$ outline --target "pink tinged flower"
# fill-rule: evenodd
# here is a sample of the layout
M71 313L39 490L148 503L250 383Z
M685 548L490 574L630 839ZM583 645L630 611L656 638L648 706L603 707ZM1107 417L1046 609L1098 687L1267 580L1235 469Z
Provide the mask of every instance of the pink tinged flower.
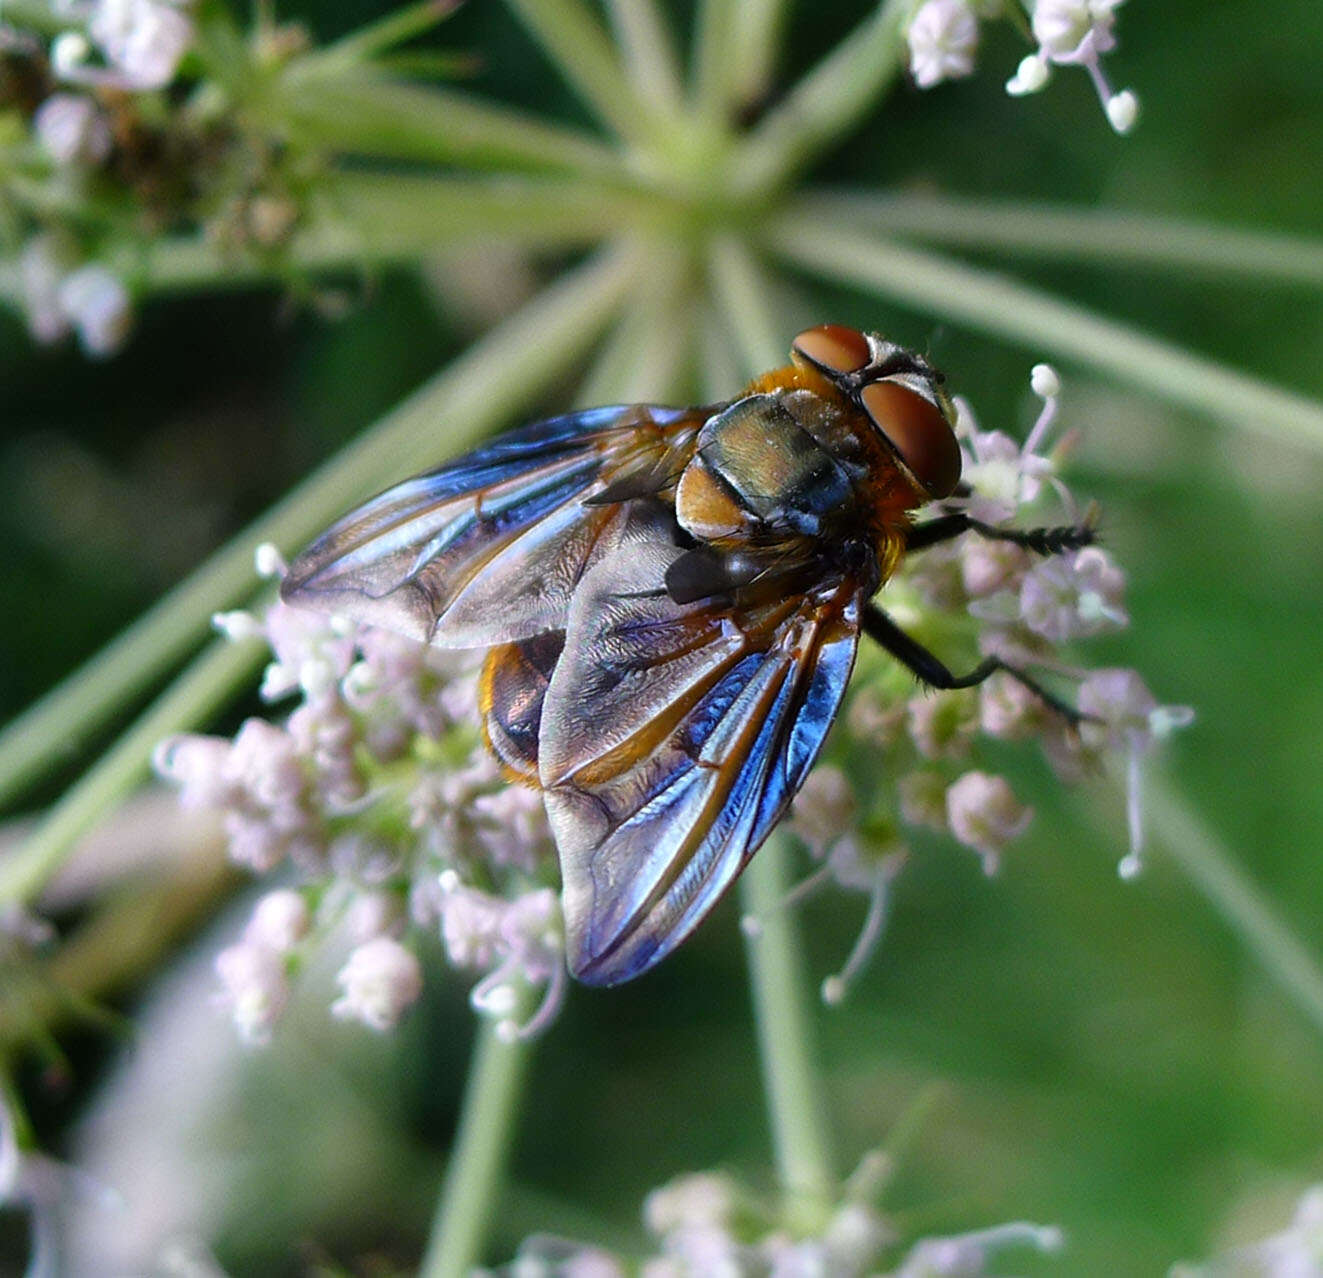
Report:
M267 946L246 941L220 952L215 959L215 969L224 987L220 1000L229 1010L242 1041L258 1047L269 1042L274 1028L287 1004L289 996L289 984L282 955Z
M219 809L229 803L235 791L235 785L226 770L232 744L221 738L191 734L180 734L159 742L153 753L152 766L157 775L179 788L181 805L190 809Z
M1029 562L1027 554L1022 548L1008 542L991 540L975 535L962 538L960 545L960 569L965 592L972 599L985 598L1003 589L1012 587Z
M302 894L291 889L280 889L269 893L261 898L245 931L245 942L279 954L289 953L308 934L311 918L307 903Z
M924 0L915 13L906 31L911 72L918 87L927 89L945 80L967 76L973 72L979 37L978 21L967 0Z
M979 726L985 734L1001 740L1025 740L1040 733L1046 724L1049 712L1040 698L1022 683L999 672L979 686Z
M112 147L112 136L105 116L93 100L80 94L54 93L43 102L33 117L33 124L36 134L47 151L58 164L98 164L108 156Z
M262 719L251 717L244 722L235 738L225 765L226 775L260 806L278 812L298 807L304 793L306 781L293 740L285 731Z
M310 610L296 609L277 601L267 612L263 626L276 659L265 670L261 693L265 700L272 701L299 690L312 699L327 694L350 670L356 651L356 628L342 619Z
M532 875L555 855L541 794L523 785L507 784L492 793L477 796L471 803L475 837L489 863L496 867L517 869Z
M1029 629L1055 643L1124 627L1129 619L1123 605L1125 576L1100 547L1087 547L1079 551L1042 560L1024 577L1020 592L1020 617Z
M345 965L336 977L344 995L332 1005L331 1013L339 1019L356 1020L379 1033L395 1028L403 1014L420 996L422 989L422 969L417 957L398 942L388 937L380 936L354 949Z
M1004 778L977 771L967 772L949 787L947 793L947 813L950 829L958 840L981 855L986 873L996 872L1001 851L1009 842L1023 833L1032 819L1032 809L1020 803Z

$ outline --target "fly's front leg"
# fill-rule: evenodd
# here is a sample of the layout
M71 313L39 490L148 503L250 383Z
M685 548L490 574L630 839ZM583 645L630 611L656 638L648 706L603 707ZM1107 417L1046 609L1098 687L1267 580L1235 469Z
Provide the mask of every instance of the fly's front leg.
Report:
M1095 544L1096 530L1089 524L1022 530L996 527L973 518L964 512L952 512L910 527L906 539L906 552L916 551L951 540L969 531L989 540L1007 542L1021 546L1042 555L1058 554Z
M910 670L925 684L941 690L963 689L979 685L994 673L1001 671L1027 688L1066 720L1072 728L1092 719L1048 690L1029 674L994 655L986 657L971 671L964 675L956 675L934 654L900 628L882 609L871 603L865 606L862 617L862 630Z

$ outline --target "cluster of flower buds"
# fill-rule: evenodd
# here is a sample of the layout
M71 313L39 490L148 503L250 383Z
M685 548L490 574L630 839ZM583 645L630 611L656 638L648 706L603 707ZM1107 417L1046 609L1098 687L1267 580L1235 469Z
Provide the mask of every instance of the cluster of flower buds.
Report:
M869 645L862 645L843 725L792 806L792 825L820 866L792 895L796 900L830 882L867 895L870 901L859 940L840 973L823 982L823 999L837 1004L881 937L890 885L907 860L913 831L927 829L947 834L979 855L986 873L996 872L1004 847L1027 829L1033 813L981 756L988 741L1037 741L1054 773L1067 784L1101 772L1115 758L1126 779L1129 848L1118 869L1128 879L1141 869L1141 762L1167 735L1193 718L1189 708L1159 705L1136 672L1124 668L1080 669L1062 654L1063 645L1127 627L1124 575L1106 550L1095 544L1054 556L973 534L907 556L884 594L888 611L937 652L994 655L1021 670L1056 680L1083 717L1076 723L1022 682L999 672L975 688L936 692L916 687L909 673ZM987 525L1026 527L1091 523L1058 472L1073 439L1053 440L1061 387L1055 370L1039 364L1030 379L1042 411L1022 444L1000 431L981 431L967 403L957 400L966 494L945 504ZM878 787L869 762L882 752L896 787ZM757 919L745 919L746 930L757 930Z
M602 1248L555 1237L535 1236L524 1243L516 1260L498 1272L511 1278L621 1278L630 1273L645 1278L688 1278L692 1275L763 1275L767 1278L806 1278L807 1274L852 1278L879 1273L886 1257L895 1257L892 1278L979 1278L1001 1251L1025 1247L1049 1254L1060 1249L1063 1238L1059 1229L1015 1222L960 1235L904 1240L891 1220L874 1204L888 1177L889 1159L876 1152L868 1154L817 1232L790 1234L762 1200L722 1172L684 1175L646 1196L643 1223L656 1243L655 1255L624 1258Z
M158 773L179 787L184 804L220 811L232 860L257 874L296 874L303 883L298 890L282 888L262 898L241 940L217 958L223 998L245 1040L259 1043L268 1039L290 996L292 978L312 948L336 934L353 947L337 978L341 993L331 1012L381 1031L392 1027L421 993L422 969L412 947L423 933L438 934L454 967L480 972L472 1003L510 1034L536 1033L553 1019L564 988L563 938L554 882L554 856L539 795L505 783L478 736L475 655L443 652L391 634L274 602L261 616L242 611L217 615L215 626L235 643L259 639L272 649L261 692L272 703L297 696L298 704L282 723L250 717L232 739L189 734L163 741L154 756ZM525 1023L515 1018L529 989L544 989L542 1007ZM272 576L284 571L278 555L268 546L259 553L259 569Z
M29 119L36 147L23 178L27 192L46 186L51 194L34 202L19 199L19 207L30 206L32 226L21 256L19 273L32 337L46 345L74 332L87 355L104 358L124 344L132 324L131 300L124 279L97 257L98 237L78 234L87 218L62 221L55 210L82 202L92 178L113 164L119 137L132 135L137 127L132 95L163 89L170 84L195 40L195 24L182 0L64 0L53 10L68 27L49 40L34 31L0 26L0 106L15 106Z
M1130 132L1138 119L1139 101L1130 89L1114 91L1102 67L1102 57L1116 47L1115 12L1123 0L1033 0L1028 26L1037 47L1023 59L1005 87L1013 97L1035 93L1047 86L1054 66L1081 66L1089 73L1112 128L1121 135ZM1025 18L1017 0L921 0L906 28L911 73L917 86L927 89L945 80L966 76L973 73L980 35L980 20L1012 17Z

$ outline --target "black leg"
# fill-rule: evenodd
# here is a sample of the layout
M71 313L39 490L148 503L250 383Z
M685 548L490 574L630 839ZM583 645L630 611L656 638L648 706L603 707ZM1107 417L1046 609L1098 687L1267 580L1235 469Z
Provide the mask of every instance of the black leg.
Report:
M956 676L941 660L906 633L880 608L870 603L864 609L862 620L863 631L915 674L922 682L941 690L961 689L976 686L998 671L1004 672L1027 688L1074 727L1092 717L1084 714L1046 689L1034 677L994 656L985 657L968 675Z
M1093 544L1096 539L1096 531L1089 525L1068 526L1022 530L995 527L974 519L963 512L952 512L911 527L907 532L906 551L916 551L953 539L970 530L989 540L1005 541L1022 546L1042 555L1058 554Z

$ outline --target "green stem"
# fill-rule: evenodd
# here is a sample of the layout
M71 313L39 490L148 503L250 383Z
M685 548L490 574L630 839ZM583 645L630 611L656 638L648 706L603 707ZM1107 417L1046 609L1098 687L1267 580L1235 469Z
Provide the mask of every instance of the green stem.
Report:
M291 68L270 90L270 98L251 107L262 124L278 137L290 132L304 144L383 159L401 159L424 163L456 164L479 169L552 170L588 175L619 176L623 170L617 153L586 133L544 123L539 117L489 103L460 91L400 84L367 70L358 75L324 75L316 64Z
M749 137L737 159L732 185L754 197L764 195L787 181L797 169L855 126L902 71L903 23L912 8L912 0L885 0L859 28L843 41L771 111Z
M1302 944L1268 898L1243 871L1229 851L1181 797L1165 785L1152 781L1146 788L1144 807L1146 820L1162 846L1295 1005L1319 1030L1323 1030L1323 969L1317 956Z
M457 6L447 0L415 0L415 1L359 28L323 48L304 56L324 67L342 70L363 63L427 32L449 17Z
M255 640L235 644L218 640L205 655L193 663L51 810L23 846L0 863L0 903L31 903L77 845L78 840L147 775L150 757L157 744L171 734L205 719L226 703L237 688L254 674L267 650Z
M542 48L555 63L579 97L616 135L625 140L646 141L655 131L657 120L652 109L643 102L625 75L617 51L595 14L578 0L507 0Z
M682 89L673 36L655 0L610 0L609 9L613 27L628 74L639 96L664 116L677 117L682 107Z
M657 241L645 255L650 266L597 360L580 387L575 401L584 406L610 403L671 402L682 395L681 378L688 351L691 322L688 312L689 258L677 245Z
M817 275L881 295L1028 347L1037 358L1046 355L1072 360L1232 426L1313 450L1323 449L1323 405L1307 397L1235 371L1162 340L1147 332L1100 316L1003 275L951 259L863 235L847 227L789 215L775 221L769 231L768 242L789 261Z
M858 231L900 235L979 251L1002 250L1037 259L1098 263L1107 267L1130 266L1181 273L1314 286L1323 285L1323 244L1304 237L1248 231L1125 212L937 196L876 193L841 190L812 195L794 202L794 214L806 220L853 227Z
M758 924L748 935L747 948L762 1068L779 1179L786 1199L787 1224L795 1231L809 1231L822 1226L829 1211L835 1185L819 1082L812 1057L812 1030L805 992L805 981L794 913L785 908L785 898L791 887L787 870L789 844L785 834L773 834L745 871L741 883L743 911Z
M512 1140L515 1118L530 1056L530 1043L525 1040L503 1041L496 1021L483 1017L464 1095L458 1128L426 1250L418 1271L421 1278L466 1278L479 1259L493 1217Z
M727 126L736 88L734 74L737 68L736 42L740 0L701 0L694 29L693 80L692 97L698 119L706 130L722 130Z
M766 270L740 239L732 235L717 235L710 243L707 262L712 291L743 363L746 378L756 376L759 372L779 366L788 359L784 335L778 330L774 317L778 310L770 303L771 283Z
M741 0L736 9L736 30L734 40L734 64L731 75L735 106L760 105L770 92L789 6L786 0Z
M0 803L11 798L29 782L81 748L106 720L200 642L214 613L254 594L253 552L267 540L290 550L307 540L336 515L378 487L472 443L499 424L529 408L588 348L634 281L637 264L632 255L611 250L558 281L475 344L453 364L309 478L265 516L235 538L99 654L0 733Z

